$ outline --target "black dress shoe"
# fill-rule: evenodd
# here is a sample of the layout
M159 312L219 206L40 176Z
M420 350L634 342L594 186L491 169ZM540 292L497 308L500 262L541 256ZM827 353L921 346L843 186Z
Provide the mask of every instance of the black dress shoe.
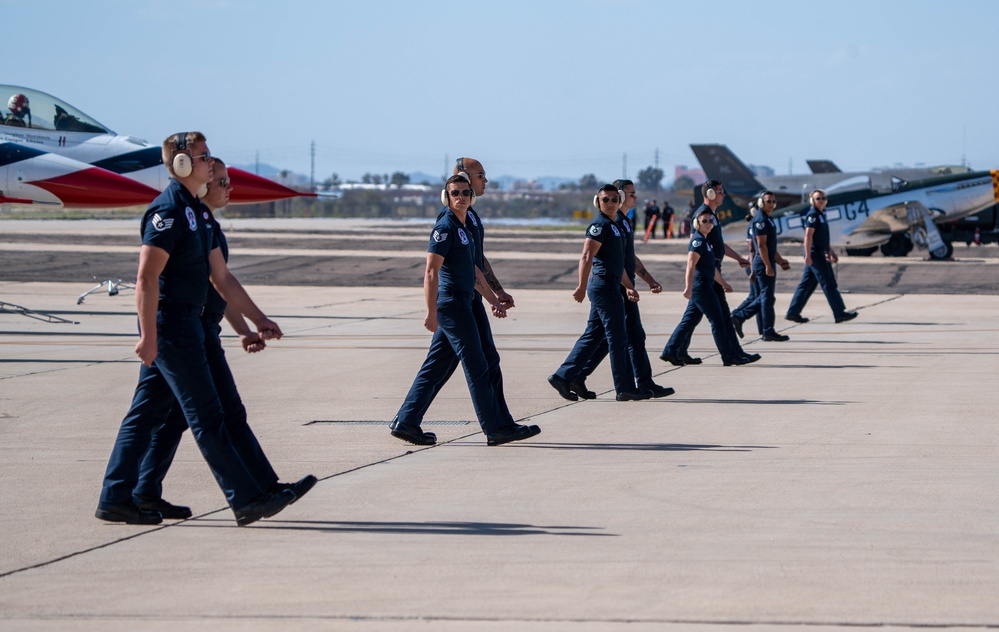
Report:
M690 364L695 365L702 364L702 358L695 358L688 355L683 355L678 358L686 364Z
M723 360L723 366L740 366L745 365L751 363L744 357L737 357L739 358L734 358Z
M192 517L192 512L189 507L174 505L160 498L156 497L140 495L133 495L133 501L140 510L155 512L159 513L164 519L186 519Z
M654 383L649 384L644 384L640 386L640 389L651 393L651 398L660 398L669 396L675 393L675 389L668 387L664 387Z
M104 521L140 525L152 525L161 523L163 518L158 512L152 511L148 511L141 509L133 503L107 503L101 502L98 507L95 513L95 517Z
M788 341L790 337L786 335L775 333L763 335L762 340L766 341L779 342Z
M540 434L541 430L537 425L522 425L515 424L496 432L486 434L488 446L495 446L526 439Z
M303 496L317 484L318 480L315 476L310 474L306 476L294 483L283 483L279 482L272 486L268 491L272 493L277 493L283 491L289 491L295 495L294 503Z
M594 391L588 390L584 380L577 380L569 383L570 388L580 399L594 399L598 396Z
M676 356L661 354L660 359L673 365L674 366L684 366L685 362Z
M854 319L858 317L858 312L854 311L849 311L840 316L835 318L835 322L838 323L846 322Z
M616 394L616 401L637 401L649 399L653 396L650 391L642 389L634 389L620 392Z
M578 396L573 391L569 382L562 377L556 374L552 374L547 379L550 385L565 399L571 401L578 401Z
M251 503L234 511L238 526L246 526L261 519L273 516L295 501L295 494L288 489L275 494L263 494Z
M397 419L390 424L391 435L395 437L416 445L435 445L437 436L433 433L425 432L418 426L414 426L402 423Z
M798 323L805 323L809 322L809 319L800 315L787 314L785 317L786 320Z
M742 358L747 364L755 362L761 359L761 354L743 354Z
M744 319L732 315L732 322L735 330L739 338L744 338L743 327Z

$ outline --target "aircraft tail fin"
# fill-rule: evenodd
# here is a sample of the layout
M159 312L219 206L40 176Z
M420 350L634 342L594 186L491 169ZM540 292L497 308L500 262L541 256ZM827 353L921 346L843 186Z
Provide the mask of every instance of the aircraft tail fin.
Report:
M842 171L833 161L827 160L805 160L808 166L813 174L842 173Z
M696 145L691 143L690 147L704 170L707 178L720 181L728 192L744 195L755 195L767 188L759 182L751 170L730 150L725 145L715 144Z

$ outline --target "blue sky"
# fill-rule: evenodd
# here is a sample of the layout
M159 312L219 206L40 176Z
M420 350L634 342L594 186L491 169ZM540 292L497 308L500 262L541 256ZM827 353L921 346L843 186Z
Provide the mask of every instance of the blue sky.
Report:
M979 0L948 2L881 0L714 2L634 0L565 0L481 2L395 1L120 0L3 2L5 83L28 86L60 97L118 132L157 142L170 133L191 128L205 131L213 152L233 163L263 162L309 174L309 144L315 140L317 180L337 171L344 179L398 170L444 173L446 156L471 155L482 159L491 175L578 177L589 172L606 181L622 175L624 153L630 178L653 161L656 148L668 180L675 164L696 165L689 143L724 142L747 162L770 165L780 173L807 171L804 159L828 157L847 170L896 164L957 164L964 158L975 168L999 168L998 2Z

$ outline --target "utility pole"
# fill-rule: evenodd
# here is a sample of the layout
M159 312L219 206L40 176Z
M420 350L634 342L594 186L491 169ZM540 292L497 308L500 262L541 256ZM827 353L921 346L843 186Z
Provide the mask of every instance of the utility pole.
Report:
M445 183L449 175L447 175L450 163L448 154L445 154L444 159L445 166L444 167L444 173L443 180Z
M655 158L654 160L656 173L659 169L659 150L658 146L655 150ZM660 185L661 178L656 181L656 199L660 198L659 197Z
M315 192L315 142L314 139L311 143L311 161L310 184L310 192Z

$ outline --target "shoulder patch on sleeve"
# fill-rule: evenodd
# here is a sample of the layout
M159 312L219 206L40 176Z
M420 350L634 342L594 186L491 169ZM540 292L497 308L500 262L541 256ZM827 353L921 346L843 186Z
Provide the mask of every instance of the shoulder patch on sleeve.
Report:
M442 232L438 230L434 230L432 237L434 241L438 243L442 242L446 240L448 236L448 232Z
M598 236L600 235L602 231L602 227L595 225L591 225L591 226L588 232L593 236Z
M163 219L157 212L150 220L155 230L159 232L170 229L174 222L174 218Z

